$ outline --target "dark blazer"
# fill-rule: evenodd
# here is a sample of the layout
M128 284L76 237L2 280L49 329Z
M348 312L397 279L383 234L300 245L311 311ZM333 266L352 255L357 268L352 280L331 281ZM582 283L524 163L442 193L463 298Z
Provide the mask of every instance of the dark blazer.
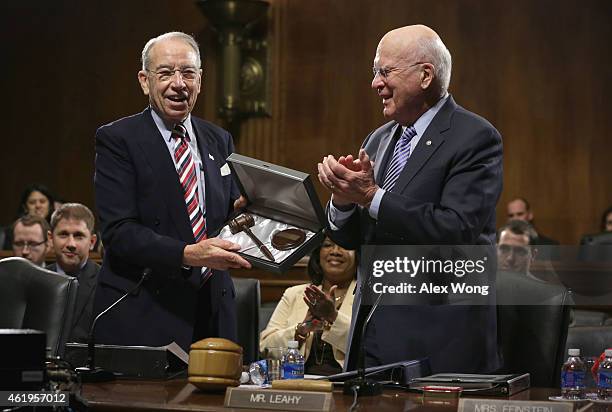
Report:
M78 287L77 298L75 306L75 312L73 318L73 323L68 341L71 342L87 342L90 328L93 318L94 297L97 284L97 279L100 268L98 264L90 260L88 260L84 267L74 276L78 278ZM47 269L57 272L57 263L52 263Z
M96 165L95 180L96 202L100 220L105 251L95 302L95 312L99 313L127 291L131 290L140 279L145 268L152 268L152 274L141 289L129 297L99 320L96 330L97 341L102 343L159 346L175 341L187 351L193 341L206 337L215 336L236 340L236 326L233 284L227 271L215 271L205 284L201 286L201 268L182 268L183 250L187 244L195 243L183 198L182 188L171 157L151 115L150 108L141 113L125 118L99 128L96 134ZM222 177L220 170L229 154L234 150L232 138L228 132L210 123L192 116L192 122L204 168L207 229L209 236L222 227L232 209L233 201L240 195L230 173Z
M458 106L450 96L431 122L405 166L394 188L383 196L376 221L370 217L367 209L359 208L339 231L330 231L331 237L345 248L355 249L363 244L382 245L433 245L437 244L478 245L495 245L495 207L502 189L502 144L500 135L488 121ZM372 318L366 339L368 364L384 364L402 360L429 356L433 372L485 372L495 370L499 365L496 332L495 306L388 306L380 305ZM393 120L372 132L365 140L364 147L374 164L375 179L380 186L395 143L401 134L401 126ZM361 344L354 330L360 331L364 315L370 307L360 306L361 297L356 295L350 342L348 369L356 368L356 350Z

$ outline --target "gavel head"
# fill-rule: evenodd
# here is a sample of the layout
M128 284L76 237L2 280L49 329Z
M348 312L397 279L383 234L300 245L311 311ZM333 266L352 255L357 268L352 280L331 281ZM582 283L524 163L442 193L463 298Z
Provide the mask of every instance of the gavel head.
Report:
M255 222L253 216L245 213L229 221L229 227L232 234L235 234L240 232L247 228L254 226Z

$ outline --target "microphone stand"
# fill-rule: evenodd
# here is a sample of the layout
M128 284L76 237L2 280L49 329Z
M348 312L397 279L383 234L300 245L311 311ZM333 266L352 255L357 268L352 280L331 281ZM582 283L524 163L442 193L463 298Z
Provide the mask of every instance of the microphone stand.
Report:
M381 383L375 380L366 378L365 369L365 338L367 327L371 319L381 300L383 294L381 292L370 310L364 322L361 332L361 342L358 359L358 376L354 379L349 380L344 383L344 394L352 394L356 392L358 396L372 396L381 394L383 387Z
M151 268L146 268L143 272L141 278L137 284L103 311L96 316L91 326L88 337L88 350L87 365L84 367L79 367L75 369L79 375L82 382L104 382L114 380L116 377L114 373L95 366L95 343L94 334L96 324L100 317L101 317L130 295L135 293L148 278L152 272Z

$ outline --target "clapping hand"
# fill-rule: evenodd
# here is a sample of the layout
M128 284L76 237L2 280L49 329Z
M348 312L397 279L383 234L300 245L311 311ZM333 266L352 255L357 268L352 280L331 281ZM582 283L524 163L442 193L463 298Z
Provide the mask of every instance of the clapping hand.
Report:
M335 304L335 292L337 285L331 286L328 294L324 293L321 289L313 285L309 285L305 290L304 301L309 306L309 311L313 317L331 323L335 321L338 313Z

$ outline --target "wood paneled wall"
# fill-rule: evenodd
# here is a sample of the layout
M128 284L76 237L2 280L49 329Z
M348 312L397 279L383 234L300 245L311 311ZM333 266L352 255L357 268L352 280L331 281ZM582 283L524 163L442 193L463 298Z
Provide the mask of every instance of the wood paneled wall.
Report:
M242 126L238 152L315 174L316 164L325 154L355 153L366 134L383 122L380 100L370 88L372 60L377 42L386 31L405 24L424 23L438 31L452 53L454 65L450 89L459 104L489 119L500 131L504 139L504 191L498 207L498 224L504 222L505 202L518 194L531 200L539 230L566 243L576 243L582 233L597 231L601 211L612 203L611 133L612 59L608 46L612 36L612 2L606 0L569 1L519 0L508 2L438 0L271 0L268 24L272 66L272 117L247 120ZM93 136L97 126L143 109L147 105L136 80L140 50L148 38L162 32L176 29L195 34L204 50L206 81L194 114L216 121L216 77L215 35L193 1L146 0L91 2L75 0L37 1L7 2L0 6L3 60L2 101L3 126L0 223L12 221L20 192L29 182L44 182L66 199L81 201L93 207ZM323 202L328 195L318 186Z

